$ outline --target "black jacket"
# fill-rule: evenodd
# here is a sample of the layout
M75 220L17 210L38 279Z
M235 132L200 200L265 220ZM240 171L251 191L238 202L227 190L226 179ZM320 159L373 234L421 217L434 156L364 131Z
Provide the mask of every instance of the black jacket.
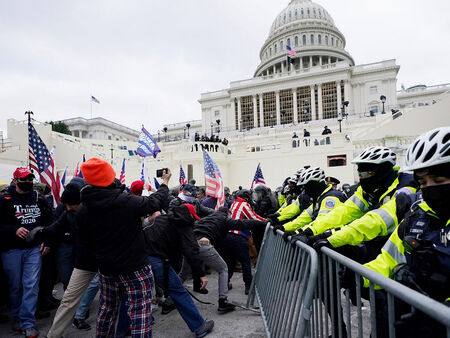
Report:
M173 264L179 262L184 255L192 269L194 276L201 277L205 275L202 266L202 261L198 258L199 250L199 246L193 232L194 220L191 216L187 208L183 206L172 207L168 214L159 216L154 219L153 225L145 228L144 231L147 242L147 252L149 256L154 256L163 259L168 259Z
M196 199L192 202L187 202L178 197L177 197L169 202L169 211L173 208L181 205L187 203L194 205L197 215L201 218L211 214L216 210L207 207L201 204L201 202L197 199Z
M273 205L272 201L269 195L264 195L261 200L256 201L254 211L260 216L264 218L278 210L278 208L274 208Z
M28 194L18 194L14 186L10 186L6 194L0 198L0 251L4 251L12 249L24 249L33 247L40 244L39 238L31 242L27 242L16 235L16 231L21 227L31 230L38 226L47 226L51 224L53 220L53 216L52 211L49 207L43 195L32 189Z
M223 212L217 211L212 214L201 219L196 222L194 230L194 233L197 239L204 237L208 238L214 246L220 246L222 241L224 240L229 230L250 230L254 227L265 226L265 222L257 220L237 220L230 218Z
M123 188L85 186L81 191L81 202L77 212L77 221L81 234L87 241L94 251L99 270L102 274L113 276L129 273L139 270L148 264L144 234L142 228L141 216L145 216L161 209L168 197L168 187L162 183L157 192L148 197L131 195L123 192Z

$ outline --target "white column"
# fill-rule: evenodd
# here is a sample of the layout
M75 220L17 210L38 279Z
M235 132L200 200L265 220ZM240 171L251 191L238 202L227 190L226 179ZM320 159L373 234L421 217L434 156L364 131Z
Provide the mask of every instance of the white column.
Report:
M257 108L257 99L256 95L253 95L253 106L254 122L254 126L256 129L258 124L257 121L258 117L257 113L258 115Z
M321 67L323 64L322 60L323 62L322 57L321 55L319 58L319 63Z
M323 115L322 98L322 84L318 84L318 115L318 119L321 120L323 119Z
M260 109L260 127L264 127L264 118L263 101L263 94L261 93L262 94L257 94L259 95Z
M275 75L276 69L275 64L273 67L273 75Z
M331 64L331 57L329 55L328 60L328 64Z
M280 107L280 100L279 91L274 92L276 93L276 124L279 125L281 124Z
M242 121L241 114L241 99L242 98L238 97L238 130L241 130L242 124L241 119Z
M285 72L284 71L284 63L282 60L281 65L281 73Z
M293 95L293 120L294 124L298 124L298 115L297 98L297 91L295 87L292 91Z
M300 55L299 60L299 69L302 70L303 68L303 64L302 59L303 59Z
M312 60L312 56L310 56L309 59L309 67L311 68L313 65Z
M315 97L315 86L313 85L310 86L311 98L311 108L310 106L311 119L314 120L316 119L316 114Z
M342 103L341 90L341 82L339 81L336 82L337 94L337 111L338 115L341 110Z

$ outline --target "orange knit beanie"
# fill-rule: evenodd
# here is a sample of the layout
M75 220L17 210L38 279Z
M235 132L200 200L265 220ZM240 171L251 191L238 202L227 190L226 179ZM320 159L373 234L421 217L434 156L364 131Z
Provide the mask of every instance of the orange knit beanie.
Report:
M82 164L80 169L86 182L91 185L103 187L106 187L112 184L115 178L116 174L114 170L109 163L103 160L96 158L91 158Z

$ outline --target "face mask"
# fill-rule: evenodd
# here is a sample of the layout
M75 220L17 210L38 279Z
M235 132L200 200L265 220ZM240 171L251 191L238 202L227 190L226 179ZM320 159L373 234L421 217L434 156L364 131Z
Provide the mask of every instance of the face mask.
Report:
M426 187L422 189L422 196L425 201L433 210L439 217L445 220L445 221L449 219L450 215L450 207L449 209L450 201L450 183L444 184Z
M33 182L25 182L17 181L17 186L24 192L28 192L32 190L33 186Z
M311 198L315 199L323 192L326 187L324 184L320 184L320 182L315 181L311 181L304 185L305 191L306 194Z

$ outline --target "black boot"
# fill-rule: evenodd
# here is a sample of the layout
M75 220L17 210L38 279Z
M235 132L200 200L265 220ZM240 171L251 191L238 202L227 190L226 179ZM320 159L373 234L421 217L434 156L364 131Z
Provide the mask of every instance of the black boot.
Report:
M234 311L236 306L228 302L226 298L220 298L219 301L218 311L221 312L227 312Z

